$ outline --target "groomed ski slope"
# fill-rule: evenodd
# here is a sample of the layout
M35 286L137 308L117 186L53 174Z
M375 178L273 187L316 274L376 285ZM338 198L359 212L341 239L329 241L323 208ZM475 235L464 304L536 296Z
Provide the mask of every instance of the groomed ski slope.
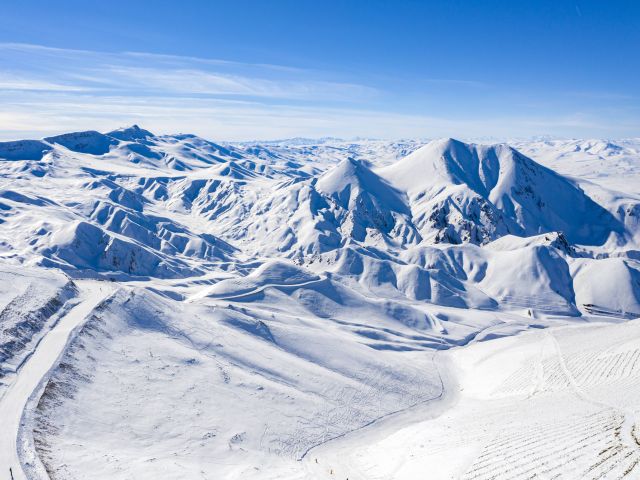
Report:
M636 422L640 396L640 323L630 322L617 324L598 323L552 328L461 347L441 354L448 356L459 385L450 382L445 405L427 403L315 448L303 460L310 478L331 478L355 480L450 479L476 480L537 478L604 479L638 478L640 474L640 431Z
M634 478L640 458L636 420L637 401L640 391L640 324L629 322L617 324L596 323L547 329L471 345L435 354L443 388L443 395L311 449L300 462L268 467L270 478L297 478L414 479L429 471L429 478L495 479L526 478L535 473L545 478ZM28 478L21 469L16 444L20 425L25 405L37 395L50 369L57 361L72 335L95 306L112 291L107 283L79 282L82 299L44 338L0 401L7 430L16 434L1 437L0 463L11 466L15 479ZM27 451L24 459L32 468L34 460Z
M52 368L56 365L70 339L90 313L114 289L104 282L79 281L75 282L81 290L79 302L61 318L41 340L32 354L19 370L12 383L0 398L0 412L2 412L2 435L0 435L0 465L4 467L0 474L3 478L10 474L10 469L15 480L21 480L35 477L26 474L22 467L21 460L32 469L38 462L28 444L28 439L24 435L30 435L24 428L23 415L28 403L36 402Z

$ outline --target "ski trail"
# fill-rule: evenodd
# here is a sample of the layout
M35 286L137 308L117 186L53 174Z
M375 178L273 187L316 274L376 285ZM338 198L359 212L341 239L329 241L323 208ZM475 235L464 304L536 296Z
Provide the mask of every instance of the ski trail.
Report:
M384 429L389 426L394 430L415 421L416 409L427 409L424 414L423 420L436 418L448 409L451 403L455 402L459 387L449 359L444 351L434 351L432 358L433 363L437 371L441 388L439 394L400 411L393 412L375 419L367 424L338 436L326 440L309 448L300 458L308 478L342 478L341 475L352 480L390 480L386 477L376 477L371 471L362 471L361 466L355 465L349 455L343 455L342 446L350 446L359 439L370 443L376 435L387 436L389 432Z
M559 343L551 331L546 331L546 334L550 337L553 342L560 367L562 371L575 393L583 400L587 402L604 408L613 410L623 416L623 427L621 431L621 439L627 447L633 450L640 449L640 443L637 438L635 433L636 415L634 411L628 408L624 409L612 403L603 402L595 399L590 395L580 386L567 366Z
M34 351L20 369L14 381L0 400L0 410L2 418L2 431L0 435L0 465L3 469L0 473L0 478L12 478L16 480L27 480L27 476L22 467L21 456L18 451L25 443L21 437L24 426L23 415L28 402L41 392L50 372L54 368L72 337L92 310L113 291L113 287L103 282L89 281L75 281L79 288L81 301L67 312L58 322L41 340ZM29 452L28 464L37 463L35 452Z

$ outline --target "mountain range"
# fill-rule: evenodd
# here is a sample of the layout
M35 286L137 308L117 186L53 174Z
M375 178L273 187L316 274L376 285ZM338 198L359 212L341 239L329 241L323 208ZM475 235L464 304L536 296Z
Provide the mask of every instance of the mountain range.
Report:
M386 141L382 140L299 139L270 142L216 143L188 134L158 135L135 125L105 133L91 131L0 143L0 275L4 285L0 299L0 396L38 341L71 306L108 285L110 291L71 341L27 419L39 461L32 464L54 478L80 478L95 467L105 479L126 465L130 473L146 478L169 470L173 478L194 478L200 468L233 478L264 478L266 466L285 478L292 460L302 459L312 448L397 412L441 395L444 389L435 352L544 327L588 321L618 321L640 317L640 194L632 181L640 166L640 141L540 140L502 144L467 143L454 139ZM176 444L185 446L177 455L181 473L156 452L176 452ZM102 417L118 423L120 432L100 423ZM112 459L98 455L110 450Z

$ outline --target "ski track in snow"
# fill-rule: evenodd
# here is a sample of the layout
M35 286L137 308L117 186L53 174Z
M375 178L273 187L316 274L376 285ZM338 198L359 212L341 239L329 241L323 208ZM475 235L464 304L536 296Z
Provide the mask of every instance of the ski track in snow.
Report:
M81 290L81 301L75 305L49 330L19 369L17 374L0 400L0 412L2 412L2 423L3 433L0 437L0 463L3 467L2 475L7 475L11 469L14 480L22 480L28 478L22 468L22 461L29 463L37 462L33 449L28 446L27 432L28 426L23 423L24 413L28 403L37 402L37 398L47 380L49 372L54 368L70 339L90 313L114 288L103 282L79 281L77 283Z
M584 370L587 357L601 357L631 341L638 343L640 325L592 325L552 328L543 332L530 332L517 337L450 350L454 369L462 378L453 399L443 411L435 411L429 403L407 410L405 418L394 421L394 417L313 449L305 459L308 478L348 478L352 480L395 480L419 478L427 472L433 479L497 480L535 477L609 479L637 478L640 460L640 444L637 439L636 412L640 372L631 370L625 362L618 359L603 369L598 365L590 365L595 374L578 381L573 370ZM584 340L573 362L567 363L565 349L575 350L575 342ZM527 370L529 379L513 389L513 374L523 375ZM535 358L544 371L528 370ZM623 397L630 390L630 398ZM522 361L523 352L528 360ZM562 346L557 338L562 336Z
M366 429L377 426L381 422L383 422L388 419L392 423L394 418L406 412L424 404L431 406L434 402L442 401L448 393L450 395L451 386L446 387L443 378L443 367L439 365L438 350L432 353L432 361L437 372L440 383L440 393L436 396L425 400L415 405L413 405L403 410L395 411L373 420L369 423L357 429L345 433L339 436L335 437L313 446L306 450L301 456L299 460L304 462L306 457L313 456L314 451L321 448L331 442L334 442L343 438L347 437L351 438Z

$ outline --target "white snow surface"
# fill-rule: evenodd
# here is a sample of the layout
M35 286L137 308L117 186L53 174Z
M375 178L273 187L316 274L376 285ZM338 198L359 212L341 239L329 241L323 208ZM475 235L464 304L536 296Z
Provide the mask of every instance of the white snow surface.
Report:
M57 364L57 360L64 351L67 344L83 320L111 290L111 286L103 283L82 281L83 291L78 301L51 329L38 345L34 352L21 366L17 377L0 398L0 409L3 413L3 425L5 432L0 438L0 463L11 468L10 475L17 480L35 477L41 472L46 475L45 470L34 451L31 432L22 427L31 423L23 421L26 406L47 382L49 373ZM20 467L22 459L24 470Z
M640 474L640 436L635 425L640 306L640 190L640 140L539 140L492 145L466 143L455 139L386 141L381 140L297 139L270 142L216 143L187 134L159 136L135 126L105 133L91 131L0 144L0 415L10 420L0 440L0 476L11 467L16 477L61 479L104 478L356 479L437 478L634 478Z

